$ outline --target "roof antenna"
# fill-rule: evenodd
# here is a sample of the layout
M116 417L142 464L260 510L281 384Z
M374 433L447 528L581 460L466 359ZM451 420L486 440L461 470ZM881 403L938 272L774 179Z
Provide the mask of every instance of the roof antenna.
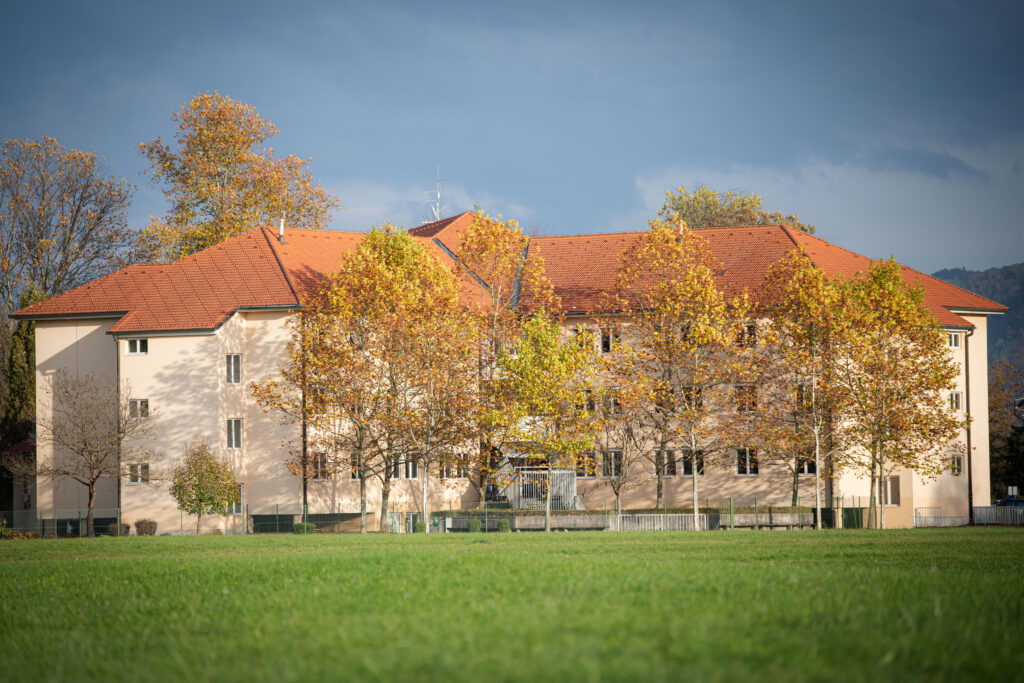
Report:
M441 220L441 212L448 206L442 207L441 202L441 189L440 185L441 181L440 176L439 165L436 168L436 182L434 194L434 199L430 200L430 210L433 216L433 221L436 222ZM431 221L424 221L424 224L429 222Z
M282 212L282 216L280 220L279 229L279 242L283 244L284 242L285 217L285 212Z

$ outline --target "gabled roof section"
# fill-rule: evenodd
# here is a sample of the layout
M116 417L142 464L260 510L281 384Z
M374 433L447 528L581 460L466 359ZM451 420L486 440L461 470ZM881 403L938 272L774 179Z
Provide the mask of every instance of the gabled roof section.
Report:
M971 323L952 311L976 311L984 313L999 313L1009 310L1007 307L901 264L901 273L906 283L923 288L924 294L924 303L943 325L959 327L974 327ZM872 260L810 234L784 227L785 231L796 244L803 246L815 265L831 275L839 275L850 278L869 269Z
M13 317L31 319L95 317L102 315L121 318L109 331L114 334L215 329L240 307L272 307L297 305L297 299L263 232L254 230L172 263L131 266L16 312Z
M457 254L464 234L471 226L476 217L475 212L467 211L458 215L435 222L419 226L408 231L411 235L418 237L429 238L438 240L450 251Z

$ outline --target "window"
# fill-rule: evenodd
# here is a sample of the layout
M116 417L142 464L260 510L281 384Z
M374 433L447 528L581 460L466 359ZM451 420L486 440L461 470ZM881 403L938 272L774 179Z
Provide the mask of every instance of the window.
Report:
M602 475L609 478L621 476L623 465L623 454L621 450L606 450L603 455L602 462Z
M885 505L900 506L900 478L897 476L885 478L883 482L883 496Z
M333 478L333 474L330 461L326 453L320 452L313 454L311 462L312 478L315 481L324 481Z
M757 450L752 448L739 448L737 451L737 474L741 476L756 476L758 473Z
M736 342L738 346L751 348L755 346L757 341L757 326L755 322L750 322L748 323L744 323L739 333L738 333Z
M355 481L360 480L360 468L356 457L352 457L350 461L351 469L351 480Z
M609 353L619 344L620 338L620 331L618 325L612 325L601 328L601 353Z
M950 470L953 475L960 476L963 472L963 459L962 455L958 453L955 453L950 455Z
M574 341L580 348L593 350L593 340L594 339L592 331L583 327L577 327L574 331Z
M798 475L814 475L816 472L816 463L813 455L809 455L800 458L798 462Z
M418 478L418 464L416 458L409 457L404 461L405 469L405 478L408 479L413 480Z
M232 449L242 449L242 419L229 419L227 422L227 448Z
M457 455L453 457L443 460L440 466L440 475L442 479L468 479L469 475L469 460L467 455Z
M949 402L951 410L955 411L959 411L962 409L961 392L955 391L949 394Z
M235 500L229 504L228 511L228 515L239 515L243 514L242 497L242 484L237 484Z
M132 485L147 484L149 483L149 463L142 463L140 464L129 464L129 470L128 483Z
M397 458L392 465L392 479L399 479L403 477L407 479L417 479L418 475L417 462L413 457Z
M576 405L577 410L585 410L592 413L594 412L596 407L592 389L584 389L582 393L581 402Z
M735 387L736 401L736 408L737 412L751 412L757 410L757 387L754 385L738 385Z
M583 454L577 461L576 468L576 478L596 478L596 458L594 453Z
M227 384L232 384L236 385L241 383L241 354L228 354L226 357L226 380Z
M613 389L607 396L605 400L604 410L606 415L617 415L622 413L622 406L618 391Z
M669 450L667 451L657 451L655 454L655 475L660 473L662 477L674 477L677 473L677 465L674 451Z
M682 389L682 394L685 405L687 408L695 410L703 408L703 403L702 388L693 386L684 386Z
M148 339L127 339L128 349L127 353L130 355L146 355L148 352Z
M960 348L960 341L961 335L957 332L950 332L948 335L948 342L949 348L954 349Z
M129 403L129 413L131 418L148 418L149 414L148 405L148 399L131 399Z
M693 477L693 456L684 453L681 459L683 463L683 476ZM695 455L696 456L697 472L698 476L704 476L704 456L703 451L698 450Z

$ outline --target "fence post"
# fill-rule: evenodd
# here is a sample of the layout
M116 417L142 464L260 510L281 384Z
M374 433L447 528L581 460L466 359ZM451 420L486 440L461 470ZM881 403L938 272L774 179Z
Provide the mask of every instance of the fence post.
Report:
M733 497L729 497L730 521L730 530L734 530L735 526L734 525L734 501Z
M754 513L755 517L754 522L754 529L759 530L758 506L757 498L754 496Z
M79 535L80 538L83 537L83 533L81 519L81 511L79 508L78 513Z

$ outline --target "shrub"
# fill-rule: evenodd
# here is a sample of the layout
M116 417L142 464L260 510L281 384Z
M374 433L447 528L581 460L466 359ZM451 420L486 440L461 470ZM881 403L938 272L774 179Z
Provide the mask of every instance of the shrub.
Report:
M506 519L501 519L498 523L498 532L510 532L510 521Z
M112 522L108 527L108 533L112 536L128 536L130 533L131 525L123 522L122 523Z
M135 526L137 534L140 535L155 536L157 529L157 521L146 519L136 520Z
M314 533L316 529L315 524L311 523L300 523L302 522L293 524L293 533L298 534L307 534Z
M414 522L414 533L425 533L426 529L426 522Z
M476 533L480 532L481 528L481 521L477 519L473 519L468 521L468 531L472 533Z

